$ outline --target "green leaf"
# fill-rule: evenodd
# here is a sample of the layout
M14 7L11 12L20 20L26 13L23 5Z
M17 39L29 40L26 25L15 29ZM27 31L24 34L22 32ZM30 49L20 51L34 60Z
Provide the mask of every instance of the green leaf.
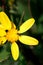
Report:
M31 17L30 14L28 7L28 2L26 1L27 2L23 1L25 2L19 1L18 2L18 10L19 14L21 14L22 15L24 11L24 18L23 16L24 20L30 19L29 18Z
M5 46L1 47L0 48L0 62L1 62L7 59L9 54L8 51L7 51Z

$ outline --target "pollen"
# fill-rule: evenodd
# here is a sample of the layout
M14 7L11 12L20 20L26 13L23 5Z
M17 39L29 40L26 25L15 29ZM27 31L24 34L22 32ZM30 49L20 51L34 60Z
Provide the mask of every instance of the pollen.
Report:
M13 42L18 40L19 36L17 33L17 30L13 28L7 32L6 37L8 41Z

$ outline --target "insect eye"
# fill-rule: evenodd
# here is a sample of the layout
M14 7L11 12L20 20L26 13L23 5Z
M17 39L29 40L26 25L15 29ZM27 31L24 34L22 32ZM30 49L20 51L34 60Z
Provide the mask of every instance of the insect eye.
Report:
M4 30L7 32L8 32L8 30Z

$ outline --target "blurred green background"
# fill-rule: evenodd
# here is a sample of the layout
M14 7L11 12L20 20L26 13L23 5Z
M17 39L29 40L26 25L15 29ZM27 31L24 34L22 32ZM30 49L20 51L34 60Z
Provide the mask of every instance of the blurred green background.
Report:
M22 0L24 1L20 0L0 0L0 12L3 11L9 16L10 20L16 24L16 25L18 29L20 25L28 19L32 17L35 18L35 23L30 30L24 33L24 34L32 36L39 40L39 44L36 46L28 46L21 44L19 44L20 51L20 55L18 60L16 61L14 61L11 55L10 44L11 43L7 42L6 43L4 46L0 46L0 65L43 65L43 0ZM19 41L18 43L20 43Z

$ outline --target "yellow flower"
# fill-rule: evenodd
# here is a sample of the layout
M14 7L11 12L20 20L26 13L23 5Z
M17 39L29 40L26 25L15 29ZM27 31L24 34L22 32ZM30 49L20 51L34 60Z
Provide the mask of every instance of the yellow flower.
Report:
M0 12L0 45L3 44L6 42L6 40L10 41L12 44L11 44L11 52L14 59L14 60L17 60L19 56L19 48L16 42L18 40L24 44L26 44L26 45L38 45L38 40L32 37L29 36L23 35L21 33L23 33L26 32L27 30L31 28L35 21L34 18L32 18L24 22L23 24L19 27L19 30L17 30L15 24L13 23L9 20L8 16L4 12ZM6 31L8 31L6 32ZM20 35L21 34L21 35Z

